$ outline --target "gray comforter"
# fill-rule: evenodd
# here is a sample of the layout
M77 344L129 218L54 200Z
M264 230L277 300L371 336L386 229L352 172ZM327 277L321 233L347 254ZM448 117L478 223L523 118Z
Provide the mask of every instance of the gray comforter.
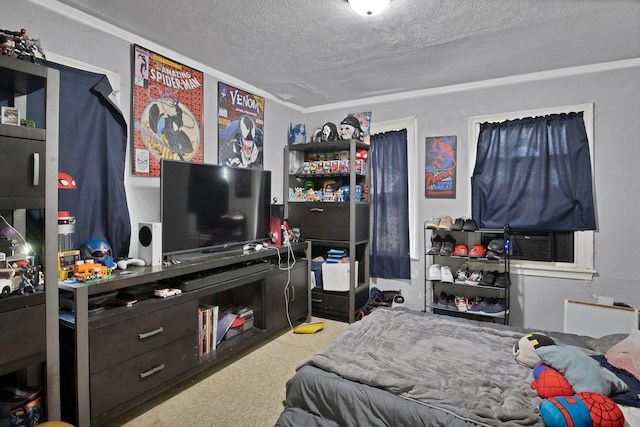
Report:
M431 315L419 314L402 309L379 309L350 326L344 333L323 350L300 365L312 365L350 380L386 390L414 402L452 414L458 419L491 426L505 425L524 426L544 425L536 407L541 400L530 386L533 379L532 370L515 363L512 353L513 344L522 337L523 332L505 327Z

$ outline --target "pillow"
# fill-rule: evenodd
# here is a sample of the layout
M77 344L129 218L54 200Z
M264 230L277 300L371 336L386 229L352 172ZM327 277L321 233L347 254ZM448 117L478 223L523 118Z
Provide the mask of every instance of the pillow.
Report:
M522 337L519 341L514 344L512 352L516 362L527 367L532 368L541 360L536 354L534 350L539 347L549 345L555 345L555 341L551 338L541 333L531 333Z
M619 342L606 352L605 357L610 364L616 368L620 369L627 372L640 381L640 331L634 329L628 337Z
M578 347L568 345L564 346L553 345L555 346L546 346L535 349L536 353L544 363L561 372L576 393L585 392L593 392L608 396L618 393L628 391L628 386L613 373L600 366L598 362L587 355Z
M587 340L587 345L593 350L600 354L604 354L611 348L618 343L624 339L628 337L628 334L609 334L611 335L606 335L599 338L595 338Z

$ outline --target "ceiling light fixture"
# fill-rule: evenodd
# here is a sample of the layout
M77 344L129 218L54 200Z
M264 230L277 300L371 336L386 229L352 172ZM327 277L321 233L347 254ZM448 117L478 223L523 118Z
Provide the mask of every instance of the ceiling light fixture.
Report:
M365 16L372 16L377 14L383 11L387 7L391 0L348 0L351 7L358 13Z

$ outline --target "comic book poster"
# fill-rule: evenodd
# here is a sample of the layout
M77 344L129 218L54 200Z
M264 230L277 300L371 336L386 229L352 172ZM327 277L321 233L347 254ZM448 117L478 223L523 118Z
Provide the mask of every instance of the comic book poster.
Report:
M370 145L370 137L371 115L371 111L367 112L353 113L348 114L357 118L360 123L361 128L363 132L363 142L368 145Z
M264 98L252 94L219 81L218 86L218 146L219 150L217 163L231 166L256 169L263 169L263 141L264 119Z
M134 45L133 96L133 143L132 156L133 174L139 176L160 176L160 159L171 159L199 163L203 163L203 73L169 59L137 45Z
M440 198L447 199L456 197L456 168L457 140L457 136L442 136L438 137L426 137L426 143L425 182L425 198Z

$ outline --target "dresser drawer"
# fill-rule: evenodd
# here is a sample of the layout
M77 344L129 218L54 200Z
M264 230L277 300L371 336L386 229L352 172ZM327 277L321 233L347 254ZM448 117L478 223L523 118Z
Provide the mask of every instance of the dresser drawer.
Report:
M194 299L184 303L135 318L127 321L91 331L90 336L90 372L95 373L124 361L165 345L187 335L191 335L197 332L197 303Z
M43 361L46 350L45 306L43 304L0 313L0 328L2 328L2 351L0 351L0 365L18 361L39 354L43 354Z
M288 218L289 226L300 228L301 236L306 239L335 240L348 241L350 238L349 234L350 226L349 216L350 212L349 203L324 203L296 202L288 204ZM355 228L356 234L355 241L369 240L369 204L365 203L356 204Z
M96 374L91 375L90 380L91 406L91 416L94 418L105 412L133 399L158 386L180 374L196 366L198 361L197 333L194 329L192 334L159 348L111 367Z
M334 313L342 313L347 314L349 311L349 292L325 291L319 288L312 288L312 305L313 315L324 311ZM353 304L354 310L357 310L364 306L367 301L369 294L369 288L365 285L355 288L355 298Z

